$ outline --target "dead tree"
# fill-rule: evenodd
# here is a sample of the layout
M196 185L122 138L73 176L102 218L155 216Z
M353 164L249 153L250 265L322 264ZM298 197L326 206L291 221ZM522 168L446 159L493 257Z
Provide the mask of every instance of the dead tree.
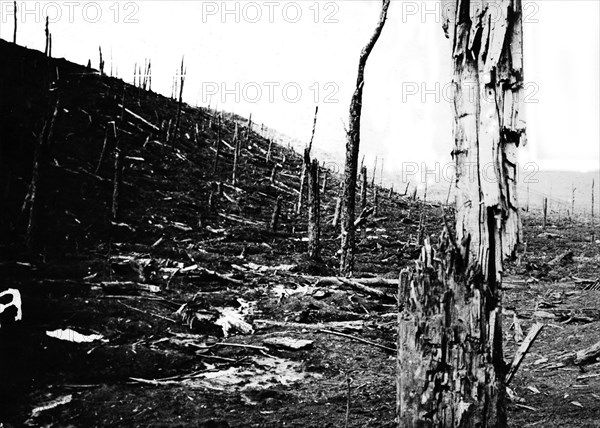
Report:
M312 149L313 142L315 134L318 114L318 106L316 106L311 137L309 143L305 149L300 179L300 191L298 201L296 208L296 214L300 214L304 195L304 186L307 170L309 166L306 162L306 159L310 159L310 156Z
M351 100L349 116L349 123L346 138L346 153L344 177L344 191L342 201L341 221L342 225L340 271L343 276L352 276L354 264L355 231L354 224L355 216L357 171L360 140L360 128L365 69L367 61L373 49L383 30L387 17L390 0L383 0L381 12L377 25L372 36L361 52L358 67L358 72L355 90Z
M100 75L103 76L104 76L104 72L105 62L103 58L102 50L100 46L99 47L99 67Z
M18 9L16 0L13 3L14 17L13 15L14 21L13 39L13 43L16 44L17 40L18 19L17 15L18 13Z
M276 232L278 228L281 211L282 203L283 199L281 195L277 198L276 202L272 216L270 224L270 229L274 232Z
M320 204L319 181L319 165L318 160L314 159L311 164L310 159L305 159L308 166L308 198L307 202L308 206L308 249L309 257L314 260L320 260Z
M367 168L363 166L361 169L361 189L360 202L361 200L360 210L363 211L367 206L367 187L368 185Z
M234 135L234 158L232 176L232 184L235 186L237 182L237 170L239 162L239 158L241 153L241 140Z
M328 177L327 170L325 170L323 176L323 178L321 186L321 193L325 193L327 189L328 179Z
M250 137L250 133L252 128L252 112L249 116L247 126L245 139L248 143Z
M265 161L268 165L271 162L272 152L273 139L269 139L269 144L267 153Z
M548 198L544 197L543 200L543 228L545 229L547 225L547 216L548 202Z
M176 140L179 132L182 109L183 100L182 99L183 90L187 72L184 66L184 58L182 58L180 72L179 92L178 107L177 115L175 125L175 129L172 135L171 145L174 146Z
M44 55L49 56L50 56L50 22L47 16L46 17L46 27L44 31L46 34L46 46L44 49Z
M375 186L376 171L378 163L378 158L376 155L375 160L375 162L374 162L372 178L371 183L371 187L374 188Z
M376 185L373 189L374 194L373 199L373 201L374 215L377 216L379 211L379 206L378 208L379 200L378 188Z
M501 272L504 258L512 255L519 240L520 226L516 196L516 147L525 142L525 125L521 118L519 102L523 102L523 66L521 1L491 0L482 4L463 0L452 0L441 9L450 12L444 24L447 35L453 42L454 86L456 90L454 101L454 157L456 164L456 238L445 231L438 246L433 247L427 238L414 272L402 274L399 301L402 310L399 321L398 354L398 427L477 427L498 428L506 426L504 371L502 344ZM494 166L495 180L484 180L482 170L490 165ZM469 165L479 165L474 178Z

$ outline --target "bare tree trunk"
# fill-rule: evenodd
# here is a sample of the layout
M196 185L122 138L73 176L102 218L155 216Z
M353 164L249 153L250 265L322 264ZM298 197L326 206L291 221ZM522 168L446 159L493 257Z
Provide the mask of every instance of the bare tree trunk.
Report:
M186 71L184 68L184 58L182 58L180 73L179 97L178 102L178 108L174 131L172 137L171 145L174 146L176 140L178 136L180 124L182 109L182 102L183 104L182 98L183 90L186 77Z
M266 158L266 162L267 164L271 162L272 152L273 139L269 139L269 144L267 153Z
M296 213L298 216L301 212L304 194L304 183L305 185L307 171L309 166L306 163L306 159L310 157L310 150L307 146L304 151L303 163L301 168L299 192L298 201L296 207Z
M319 106L317 105L315 109L315 111L313 125L311 137L308 147L309 154L310 153L311 153L316 129L318 114Z
M342 201L343 189L343 184L342 182L336 198L336 203L334 211L334 215L332 221L332 225L334 229L337 229L341 212Z
M442 10L450 12L444 25L453 46L455 96L454 157L456 164L456 240L445 230L437 248L433 248L427 238L415 272L402 275L399 300L401 307L398 349L398 424L402 427L475 427L498 428L506 426L505 391L504 381L505 369L502 350L501 279L503 259L513 254L520 237L520 225L516 195L516 147L525 142L525 126L520 117L520 104L523 100L522 26L521 0L493 0L471 4L470 0L452 0ZM496 179L484 178L482 171L492 166ZM470 170L471 165L478 165L475 178Z
M300 191L298 201L296 208L296 214L300 214L302 206L304 195L304 187L305 179L309 166L306 162L306 159L310 159L310 156L312 149L313 142L315 134L318 115L318 106L316 106L311 137L309 143L305 149L301 174L300 179Z
M378 163L378 156L377 158L376 156L375 161L373 168L373 171L371 183L371 187L373 188L375 187L375 183L376 171Z
M16 1L13 2L14 16L14 22L13 39L13 43L16 44L17 40L18 19L17 14L18 14L18 10L17 3Z
M49 20L48 16L46 16L45 27L45 46L44 55L47 56L48 56L49 48Z
M349 117L349 127L347 133L345 169L344 174L344 191L342 201L341 221L342 221L340 273L345 276L352 276L354 264L355 230L354 226L355 216L357 170L360 141L360 126L364 85L365 66L372 51L383 30L387 17L390 0L383 0L381 14L377 25L371 38L361 52L358 67L358 72L356 86L351 102Z
M379 212L379 206L378 208L379 198L378 188L376 185L373 189L374 194L373 203L374 212L374 216L377 216Z
M319 163L315 158L311 164L310 159L307 159L308 169L308 247L309 257L315 260L320 260L320 204L319 181Z
M547 225L547 217L548 199L545 197L544 196L543 203L543 228L545 229Z
M367 206L367 187L368 185L367 168L363 166L361 169L361 189L360 202L361 200L360 210L363 211Z
M237 170L239 162L239 158L241 153L241 141L238 137L237 139L234 133L234 159L232 175L232 184L235 186L237 182Z
M278 196L274 209L271 220L270 224L270 228L273 232L277 231L277 230L279 223L279 219L281 211L282 202L283 200L282 196Z

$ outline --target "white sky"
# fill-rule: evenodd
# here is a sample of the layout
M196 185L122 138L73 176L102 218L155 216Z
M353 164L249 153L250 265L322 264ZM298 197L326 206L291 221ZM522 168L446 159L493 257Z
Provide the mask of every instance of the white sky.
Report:
M112 52L113 65L126 81L132 81L134 64L151 57L153 89L169 96L174 75L184 54L188 73L183 99L192 104L207 105L206 89L217 89L211 103L221 109L243 114L302 141L310 138L315 102L319 101L320 113L315 142L316 148L342 159L345 144L343 122L347 123L349 101L354 88L359 52L371 35L382 3L374 0L317 1L177 1L17 2L20 8L18 44L43 50L45 14L50 15L54 54L85 65L90 58L94 67L98 67L98 45L102 46L108 69ZM361 150L370 165L375 156L384 157L386 173L397 173L404 162L450 162L452 110L443 88L451 80L450 45L442 33L438 1L392 1L387 24L367 66ZM521 152L521 163L535 161L544 169L591 170L600 168L599 48L600 1L548 0L524 1L525 71L529 146ZM0 1L0 38L12 40L13 26L12 1ZM223 94L223 87L233 92ZM296 98L296 88L303 92Z

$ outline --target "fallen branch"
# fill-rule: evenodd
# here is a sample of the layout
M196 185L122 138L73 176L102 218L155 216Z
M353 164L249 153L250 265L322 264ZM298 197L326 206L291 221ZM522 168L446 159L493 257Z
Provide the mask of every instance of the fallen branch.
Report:
M598 342L593 345L580 351L576 352L574 361L573 361L575 365L580 365L592 362L596 360L600 355L600 342Z
M118 107L122 109L129 114L140 121L153 129L157 131L161 131L159 127L149 122L145 119L137 114L126 108L121 104L118 104Z
M308 324L292 322L284 322L278 321L257 319L252 323L257 324L263 324L267 326L290 328L295 328L311 330L334 329L343 329L356 331L363 329L363 321L356 321L334 322L312 324Z
M382 349L394 354L398 351L394 348L392 348L373 342L354 336L329 330L323 329L319 329L316 331L323 333L330 334L346 338L357 341Z
M535 323L531 328L526 337L516 352L513 361L509 370L505 378L505 385L508 386L518 369L522 361L535 340L537 336L542 329L544 325L541 323Z
M175 323L177 323L177 321L171 318L170 318L157 314L142 310L126 304L122 302L117 302L120 304L130 309L141 313L159 318L168 321Z

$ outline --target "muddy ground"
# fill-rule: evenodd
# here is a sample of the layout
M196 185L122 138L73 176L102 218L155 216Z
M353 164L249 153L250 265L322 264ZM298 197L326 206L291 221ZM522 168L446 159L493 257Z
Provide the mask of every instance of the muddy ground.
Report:
M338 231L331 226L340 178L324 169L322 261L307 259L305 210L296 216L301 158L293 149L273 144L271 159L266 159L269 146L257 124L246 134L247 119L184 106L181 131L172 146L166 142L178 107L174 101L127 85L83 67L61 61L48 65L40 54L0 42L2 79L2 184L5 213L0 224L2 289L18 288L23 296L23 321L11 324L9 311L0 319L0 419L3 427L34 426L65 427L93 426L302 427L394 427L395 395L396 277L419 253L419 238L430 233L435 238L452 214L451 208L378 189L379 209L358 235L356 278L382 277L388 280L372 287L384 293L374 293L331 280L337 269ZM600 365L595 361L578 368L569 363L568 354L598 342L600 315L598 277L600 269L600 240L588 219L551 219L544 229L538 212L523 213L524 244L517 259L506 267L504 305L505 359L510 362L520 341L536 321L545 325L510 385L509 427L595 427L600 425ZM44 173L44 206L34 247L26 250L22 207L30 178L32 150L47 110L42 74L59 66L60 110ZM117 221L110 221L114 140L110 135L113 120L118 124L118 136L125 158L121 212ZM236 123L244 141L238 183L231 184L232 149ZM284 207L279 231L270 231L268 225L277 196L283 196ZM218 139L222 141L217 169L212 172ZM99 163L106 135L109 155ZM118 107L124 98L126 107L144 121ZM369 205L374 203L374 190L369 190Z

